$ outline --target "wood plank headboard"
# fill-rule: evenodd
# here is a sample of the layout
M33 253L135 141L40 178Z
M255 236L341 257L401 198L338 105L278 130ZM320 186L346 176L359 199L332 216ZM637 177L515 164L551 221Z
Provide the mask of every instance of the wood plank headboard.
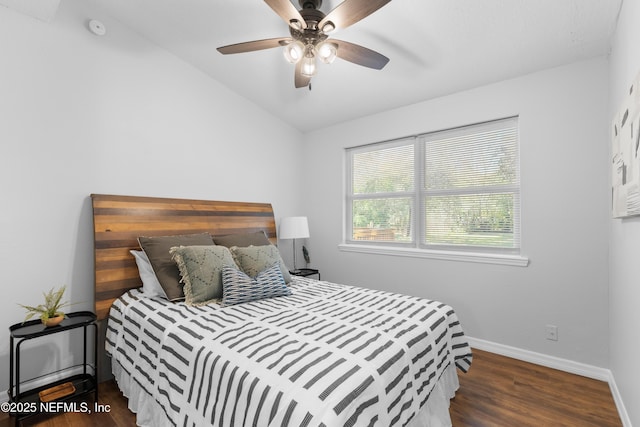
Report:
M130 289L140 287L141 283L135 261L129 250L139 248L137 237L142 236L174 235L207 232L215 236L263 230L275 245L277 239L275 222L272 206L266 203L250 203L125 196L92 194L94 230L95 282L95 309L98 319L106 318L113 301Z

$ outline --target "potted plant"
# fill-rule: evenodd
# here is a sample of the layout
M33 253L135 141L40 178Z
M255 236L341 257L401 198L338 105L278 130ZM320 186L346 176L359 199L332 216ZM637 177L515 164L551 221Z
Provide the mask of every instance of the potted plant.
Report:
M54 326L60 323L64 319L65 314L61 309L71 304L68 302L62 302L62 298L67 287L63 285L60 289L56 290L53 288L48 292L43 294L45 299L44 303L36 306L31 306L18 304L27 310L27 314L23 322L23 323L35 316L38 315L45 326Z

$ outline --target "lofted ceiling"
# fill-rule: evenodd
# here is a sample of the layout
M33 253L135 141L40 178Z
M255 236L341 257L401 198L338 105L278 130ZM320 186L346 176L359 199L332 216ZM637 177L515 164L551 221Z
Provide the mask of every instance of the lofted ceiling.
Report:
M224 56L215 50L220 46L259 39L289 36L287 24L262 0L88 0L101 10L151 41L173 53L231 89L304 132L363 116L571 62L608 54L622 0L393 0L378 11L344 30L335 31L331 36L370 48L390 58L390 62L380 71L363 67L338 59L331 65L319 64L317 74L312 80L312 90L294 88L294 66L285 61L281 48ZM342 1L324 0L321 8L326 14ZM291 0L298 9L298 0Z
M45 22L49 22L54 18L60 2L60 0L0 0L0 6L9 8L21 13L28 15Z

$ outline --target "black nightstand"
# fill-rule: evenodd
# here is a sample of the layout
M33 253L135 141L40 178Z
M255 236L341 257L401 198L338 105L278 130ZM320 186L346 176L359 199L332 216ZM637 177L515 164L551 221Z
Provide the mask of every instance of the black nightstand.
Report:
M58 326L45 327L39 319L15 324L10 327L10 384L8 392L11 414L15 419L16 427L21 419L46 411L46 405L41 405L40 392L68 383L72 384L73 388L67 386L68 390L76 389L71 393L54 400L66 402L87 394L94 393L94 403L98 403L97 372L97 336L98 332L97 328L96 315L88 311L82 311L67 314L65 319ZM20 391L20 347L26 341L71 330L83 327L84 344L82 372L27 391ZM87 330L90 326L94 328L93 344L93 365L88 364L87 357L88 350L87 341ZM91 368L89 373L87 368Z
M299 269L290 271L290 274L303 277L307 277L309 276L316 275L318 276L318 280L320 280L320 273L318 269L302 268L304 269Z

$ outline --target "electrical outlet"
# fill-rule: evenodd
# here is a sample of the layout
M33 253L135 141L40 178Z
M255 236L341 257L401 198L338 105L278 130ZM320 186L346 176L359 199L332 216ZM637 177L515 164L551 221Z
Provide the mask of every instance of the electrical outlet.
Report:
M555 325L546 325L546 338L547 340L558 341L558 327Z

